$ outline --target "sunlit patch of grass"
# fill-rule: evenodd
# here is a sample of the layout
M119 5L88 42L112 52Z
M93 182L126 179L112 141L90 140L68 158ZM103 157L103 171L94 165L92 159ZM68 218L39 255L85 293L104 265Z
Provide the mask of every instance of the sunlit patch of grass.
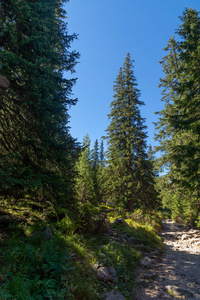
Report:
M124 217L125 222L129 225L127 226L122 225L124 224L119 224L117 223L113 225L118 233L119 234L124 234L128 237L132 237L135 243L142 244L146 247L146 250L150 250L152 246L153 247L157 247L162 250L163 248L163 244L160 237L157 234L157 229L159 226L160 230L162 226L160 217L155 213L149 213L150 215L145 214L140 210L138 210L134 213L126 213ZM109 219L112 224L117 218L121 218L122 216L123 215L119 214L115 211L116 212L111 212L109 215Z

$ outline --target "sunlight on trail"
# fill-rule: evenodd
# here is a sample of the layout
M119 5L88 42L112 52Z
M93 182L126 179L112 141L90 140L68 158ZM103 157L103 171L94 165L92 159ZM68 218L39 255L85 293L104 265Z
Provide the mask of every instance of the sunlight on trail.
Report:
M200 250L200 230L189 230L183 226L175 223L171 220L165 220L163 223L164 230L161 234L165 247L166 252L161 260L158 259L157 262L151 265L145 272L154 273L156 278L152 281L147 283L141 287L141 291L137 299L148 300L153 299L157 300L172 299L191 299L196 300L200 299L200 260L199 256Z

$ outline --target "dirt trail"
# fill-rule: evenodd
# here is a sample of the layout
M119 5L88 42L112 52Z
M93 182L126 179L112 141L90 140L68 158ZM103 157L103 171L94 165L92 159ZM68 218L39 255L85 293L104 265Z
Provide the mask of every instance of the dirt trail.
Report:
M137 299L148 300L152 299L156 300L173 299L191 299L196 300L200 299L200 231L191 229L191 230L186 229L184 226L176 224L171 220L164 220L163 225L164 229L161 235L163 240L166 251L164 255L159 258L155 255L150 255L145 258L143 266L138 271L138 276L137 280L138 284L136 291L136 295L133 299Z

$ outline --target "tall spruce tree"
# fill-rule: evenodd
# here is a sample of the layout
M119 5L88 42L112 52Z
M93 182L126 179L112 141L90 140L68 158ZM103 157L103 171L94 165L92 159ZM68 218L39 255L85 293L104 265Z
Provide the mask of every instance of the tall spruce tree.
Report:
M162 181L165 186L164 200L173 210L175 215L180 214L184 214L187 219L194 220L198 215L200 211L200 91L199 87L200 83L200 69L199 65L200 59L200 20L199 13L193 9L186 9L181 18L182 23L176 31L176 36L170 39L166 48L167 54L161 62L165 76L161 81L160 85L163 89L163 97L162 99L165 103L165 108L159 113L160 117L156 127L157 131L156 138L161 144L156 149L163 154L158 161L158 166L167 168L168 172Z
M74 141L69 133L68 124L69 120L68 111L69 107L77 102L70 97L75 79L66 79L62 76L64 71L74 72L74 67L79 54L75 51L69 52L71 42L75 39L76 35L69 35L67 31L66 13L62 6L69 0L0 0L0 73L8 78L11 84L9 89L1 90L0 101L0 186L1 194L10 194L27 192L34 193L40 189L42 196L58 199L65 194L71 197L73 184L73 168L72 164L75 147Z
M146 140L147 136L146 132L145 119L141 117L140 106L144 104L143 102L139 100L140 93L138 89L133 69L133 62L130 57L128 52L122 69L121 67L114 86L114 99L111 103L111 111L109 115L110 124L107 129L107 139L108 143L107 158L107 165L106 172L107 176L106 185L106 190L107 198L119 205L131 210L142 205L154 206L156 202L156 199L152 199L150 191L151 182L153 182L152 175L149 171L149 162L146 150Z

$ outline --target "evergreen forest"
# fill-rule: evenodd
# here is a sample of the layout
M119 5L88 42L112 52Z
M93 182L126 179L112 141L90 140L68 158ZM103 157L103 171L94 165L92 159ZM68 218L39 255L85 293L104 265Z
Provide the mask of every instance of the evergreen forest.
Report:
M78 50L70 50L73 43L78 34L69 35L65 5L69 0L0 0L0 179L0 299L32 300L53 299L104 299L109 292L116 291L123 294L126 299L132 299L132 289L134 285L134 273L142 257L142 253L155 248L162 254L163 248L159 233L162 229L162 219L171 218L181 223L200 228L200 76L199 68L200 60L200 14L194 9L185 9L180 19L180 25L164 50L166 54L160 63L163 71L163 76L160 80L164 110L156 112L158 119L155 125L156 148L147 144L147 127L141 113L141 107L146 104L141 100L141 93L138 87L134 67L134 61L128 52L113 84L113 99L110 99L109 124L101 138L91 145L90 136L87 132L81 144L70 133L70 109L79 100L73 97L73 86L78 83L75 72L77 63L82 60ZM118 276L117 280L101 277L100 269L114 267Z

